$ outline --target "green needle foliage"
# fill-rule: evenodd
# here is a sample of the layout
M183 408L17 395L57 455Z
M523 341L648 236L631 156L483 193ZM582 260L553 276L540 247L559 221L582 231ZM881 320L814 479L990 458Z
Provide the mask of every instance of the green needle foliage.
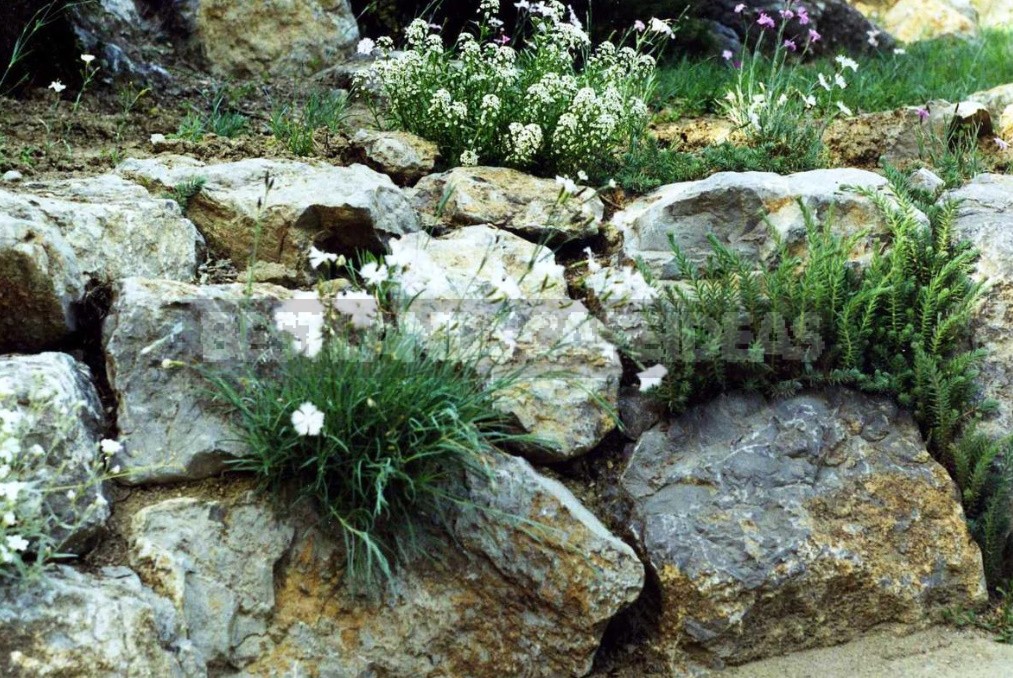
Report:
M355 341L348 337L331 338L314 358L295 355L283 361L270 376L208 374L219 398L238 413L248 454L234 463L233 469L252 473L282 498L296 492L299 499L311 502L331 528L344 539L348 580L353 587L368 591L390 578L396 563L407 561L417 550L419 529L439 519L450 506L469 502L459 489L464 471L486 473L485 456L505 443L525 440L511 431L493 404L501 383L488 383L466 365L438 359L425 351L415 336L396 329L369 330ZM304 403L311 403L325 415L321 435L301 436L292 424L292 414Z
M781 241L773 265L766 268L750 263L712 238L713 254L699 267L673 245L682 280L666 288L655 309L653 326L662 339L668 375L657 392L672 410L681 411L693 400L730 389L756 389L772 395L790 394L806 386L840 384L891 396L914 414L932 454L946 467L959 487L970 528L983 551L988 579L993 586L1001 582L1003 551L1010 528L1008 512L1013 464L1007 461L1010 440L994 440L962 424L994 409L994 403L980 400L976 381L983 352L968 349L972 315L983 294L983 284L971 278L978 252L953 237L956 203L933 204L924 196L907 192L905 178L890 170L896 200L866 190L865 194L886 215L887 237L863 268L849 261L862 234L842 238L805 210L807 237L803 255ZM919 209L929 217L929 225L919 219Z

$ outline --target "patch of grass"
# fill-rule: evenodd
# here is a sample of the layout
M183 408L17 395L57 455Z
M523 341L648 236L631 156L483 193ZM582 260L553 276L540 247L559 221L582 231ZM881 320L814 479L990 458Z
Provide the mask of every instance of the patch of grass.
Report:
M206 184L206 178L200 176L196 176L188 179L174 186L168 191L163 194L162 197L174 200L180 207L183 213L186 213L192 201L203 189Z
M192 104L188 104L188 112L180 123L178 130L173 137L193 141L200 141L209 133L228 138L234 138L246 132L248 128L248 118L239 111L239 102L249 91L245 88L231 88L227 86L217 86L205 95L207 102L206 110L202 110Z
M312 154L314 150L314 131L325 128L331 132L336 132L344 126L348 116L348 105L347 96L340 92L313 92L306 98L301 107L295 103L287 104L275 109L271 118L271 129L274 136L283 143L296 155L303 156Z
M1013 580L998 588L999 598L997 603L987 613L979 613L972 611L949 611L946 616L947 620L959 627L975 627L994 634L997 641L1007 644L1013 644Z
M807 245L804 256L782 241L770 268L750 263L712 237L713 252L701 269L672 243L682 285L664 287L652 324L661 339L668 373L657 393L672 411L683 411L691 402L731 389L757 390L772 395L790 394L808 386L841 384L894 397L918 421L930 453L947 468L957 484L971 531L982 549L989 582L995 587L1002 579L1003 552L1010 528L1008 509L1013 463L997 463L1010 443L985 437L964 426L981 414L994 410L995 403L979 400L977 379L984 352L967 349L972 316L984 287L970 278L978 255L969 244L956 241L952 232L958 206L952 202L936 204L906 189L906 177L888 169L897 204L872 191L862 191L883 213L889 228L889 243L877 250L864 270L851 264L851 254L864 234L841 238L805 210ZM928 228L918 220L918 209L930 218Z

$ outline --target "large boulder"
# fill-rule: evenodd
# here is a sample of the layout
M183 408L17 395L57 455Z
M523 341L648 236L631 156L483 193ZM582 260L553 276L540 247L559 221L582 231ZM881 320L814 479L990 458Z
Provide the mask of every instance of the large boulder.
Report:
M351 140L352 146L362 155L364 162L378 171L390 176L401 184L414 184L423 177L433 171L439 156L438 146L434 143L404 131L379 131L359 129Z
M970 101L976 102L986 107L993 121L997 122L1001 120L1007 108L1013 105L1013 83L1007 83L990 89L973 93L966 98Z
M470 226L436 239L422 232L393 241L394 255L387 260L403 265L394 271L405 300L412 302L402 314L402 322L427 336L434 347L447 347L458 356L481 356L476 366L496 381L511 377L512 383L500 394L499 407L513 417L524 430L538 437L544 445L527 452L538 461L560 461L583 454L594 448L616 426L611 410L616 404L622 370L617 351L603 336L603 327L581 303L569 299L562 266L557 265L552 251L512 234L485 226Z
M978 13L971 0L865 0L852 3L861 11L879 22L885 30L901 41L909 42L946 36L972 37L978 34L979 20Z
M992 27L1000 29L1007 29L1013 25L1013 0L970 0L978 12L980 21L983 27Z
M950 608L973 609L987 600L980 552L968 532L955 488L945 470L930 457L913 421L890 401L841 390L769 402L758 396L731 394L662 424L641 437L621 477L621 488L629 506L629 525L660 588L660 644L671 652L685 651L700 659L735 664L806 648L839 643L882 623L921 626Z
M35 678L41 676L121 676L131 678L204 678L207 674L203 666L196 663L188 643L180 637L181 627L171 604L141 584L137 576L125 567L105 568L95 574L86 574L62 566L53 575L30 587L0 589L0 674L12 678Z
M200 286L140 278L124 280L115 287L112 306L103 328L103 341L110 384L118 404L118 424L124 449L113 459L127 474L125 483L166 482L207 477L221 471L226 460L245 451L231 416L213 403L209 382L198 370L224 373L264 364L276 346L271 315L275 308L292 293L274 285L254 285L248 302L244 284Z
M554 180L537 178L509 168L495 167L458 167L446 172L423 178L415 187L414 201L419 210L452 227L487 224L515 232L534 242L554 244L591 237L598 233L604 210L602 202L592 189L579 186L573 195L564 196L561 185Z
M100 402L88 368L68 355L60 353L44 353L37 355L0 357L0 447L0 482L24 484L14 505L15 518L22 511L38 516L46 516L49 535L60 552L80 550L101 528L110 514L100 479L103 472L99 445L105 424Z
M712 236L747 259L766 261L776 252L776 244L770 228L789 246L802 245L805 238L805 222L799 199L819 220L831 217L836 232L846 235L867 231L869 235L857 256L864 256L877 238L887 232L885 219L872 202L851 189L858 187L889 193L888 182L882 176L866 171L850 169L813 170L787 176L761 172L718 173L704 180L667 185L633 203L612 218L624 236L624 255L631 260L641 259L657 276L666 279L678 277L670 242L670 236L692 262L702 263L713 250L709 240Z
M161 191L199 179L204 183L190 201L187 213L207 238L209 246L217 255L229 258L238 265L245 265L253 254L255 242L259 236L257 252L259 261L283 264L297 270L304 267L306 253L311 245L350 256L361 250L381 251L388 238L416 231L421 227L418 218L402 191L388 177L362 165L345 167L280 160L250 159L230 163L210 164L179 156L163 156L155 158L127 160L118 167L118 173ZM265 175L273 182L269 191L265 183Z
M972 327L973 341L976 346L987 350L981 380L984 395L997 401L998 409L996 416L983 422L982 427L996 436L1005 437L1013 428L1013 338L1009 332L1010 310L1013 300L1013 177L1000 175L979 175L959 189L947 193L943 197L961 201L954 228L955 237L970 241L980 252L976 276L989 284L984 303L978 310Z
M189 38L189 48L219 76L245 78L267 75L278 77L296 77L310 75L338 61L353 49L359 38L356 18L347 0L272 0L256 3L234 2L230 0L179 0L169 4L166 20Z
M297 665L309 675L507 675L555 676L587 674L608 620L637 597L643 583L643 568L631 548L609 533L561 484L538 474L523 460L499 454L490 460L491 477L469 476L464 487L473 506L452 510L444 523L450 534L434 527L416 535L425 551L397 570L391 581L371 596L353 592L344 578L344 546L312 515L277 516L265 501L246 494L226 500L172 499L153 504L135 515L129 531L130 557L145 581L173 600L203 663L234 666L249 675L281 675Z
M189 281L196 271L202 241L193 224L183 217L174 201L152 197L143 187L109 174L86 178L24 183L0 191L0 333L0 351L38 351L51 347L77 328L75 305L82 300L89 285L106 284L128 276L146 276Z

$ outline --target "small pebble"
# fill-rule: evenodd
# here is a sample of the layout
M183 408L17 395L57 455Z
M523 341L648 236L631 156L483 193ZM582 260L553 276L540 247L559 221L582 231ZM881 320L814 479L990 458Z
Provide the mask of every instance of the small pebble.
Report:
M23 179L23 175L19 171L11 170L6 172L1 176L3 182L12 183L20 181Z

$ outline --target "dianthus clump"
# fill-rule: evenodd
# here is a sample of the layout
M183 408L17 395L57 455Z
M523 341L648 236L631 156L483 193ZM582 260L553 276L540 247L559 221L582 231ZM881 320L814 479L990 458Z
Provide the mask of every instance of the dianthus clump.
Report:
M366 44L379 58L358 84L369 100L395 126L437 142L444 158L462 165L504 165L545 174L575 176L579 170L602 171L626 144L644 133L648 119L647 102L654 88L655 54L675 32L667 22L652 18L649 31L633 27L616 43L606 41L594 47L586 29L573 10L553 1L515 3L521 18L513 36L506 33L503 20L497 17L498 2L481 3L476 33L464 32L448 50L438 28L418 18L407 27L402 51L395 51L394 41L387 36Z

